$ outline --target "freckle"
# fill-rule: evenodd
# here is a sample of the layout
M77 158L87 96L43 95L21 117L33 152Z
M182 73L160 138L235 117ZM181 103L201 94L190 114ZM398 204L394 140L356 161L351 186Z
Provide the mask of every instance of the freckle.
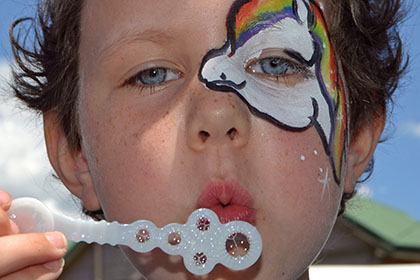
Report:
M305 161L306 157L305 159L305 156L302 155L300 159L303 161Z

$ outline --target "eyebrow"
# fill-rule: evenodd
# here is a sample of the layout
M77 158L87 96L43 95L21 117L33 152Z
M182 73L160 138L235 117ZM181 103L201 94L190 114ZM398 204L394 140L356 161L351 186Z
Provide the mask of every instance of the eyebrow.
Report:
M99 51L99 56L101 60L105 60L112 56L124 46L129 45L136 42L151 42L160 45L164 45L173 40L175 38L169 34L171 32L167 31L163 32L162 30L154 29L147 29L145 30L127 31L121 33L107 42L103 48Z

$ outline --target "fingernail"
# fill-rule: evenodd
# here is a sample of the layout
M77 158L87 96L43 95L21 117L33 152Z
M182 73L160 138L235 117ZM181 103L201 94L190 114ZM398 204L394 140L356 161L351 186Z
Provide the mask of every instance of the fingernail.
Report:
M66 246L66 242L64 237L61 233L57 232L53 232L51 233L46 233L45 235L49 242L58 249L64 249Z
M60 260L53 261L43 264L45 265L43 266L52 271L58 271L63 267L65 263L64 259L60 259Z

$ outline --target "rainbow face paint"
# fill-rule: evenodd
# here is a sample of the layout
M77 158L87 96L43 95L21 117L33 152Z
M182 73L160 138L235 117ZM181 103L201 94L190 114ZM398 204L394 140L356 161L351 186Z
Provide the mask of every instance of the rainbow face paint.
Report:
M335 180L339 184L347 132L347 122L344 91L337 67L337 63L331 44L323 15L318 3L314 0L239 0L233 3L227 19L227 42L220 48L209 51L203 59L199 74L199 78L209 89L236 93L246 102L253 113L285 129L296 131L301 131L313 126L317 129L327 154L330 158Z

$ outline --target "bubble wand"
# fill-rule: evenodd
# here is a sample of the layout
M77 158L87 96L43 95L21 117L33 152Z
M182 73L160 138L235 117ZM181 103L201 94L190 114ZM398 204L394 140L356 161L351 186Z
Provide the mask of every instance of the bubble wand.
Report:
M128 224L121 224L113 222L73 219L51 210L38 199L25 197L13 200L12 205L8 212L9 218L16 223L22 233L35 232L60 231L70 240L80 242L116 245L124 245L139 253L146 253L158 247L170 255L179 255L183 257L185 267L193 274L202 275L210 273L215 265L219 263L233 270L243 270L253 265L261 255L262 247L262 239L256 228L247 222L239 221L233 221L225 224L221 224L216 214L208 209L197 209L189 217L186 224L169 224L162 228L158 228L151 222L147 220L141 220Z

